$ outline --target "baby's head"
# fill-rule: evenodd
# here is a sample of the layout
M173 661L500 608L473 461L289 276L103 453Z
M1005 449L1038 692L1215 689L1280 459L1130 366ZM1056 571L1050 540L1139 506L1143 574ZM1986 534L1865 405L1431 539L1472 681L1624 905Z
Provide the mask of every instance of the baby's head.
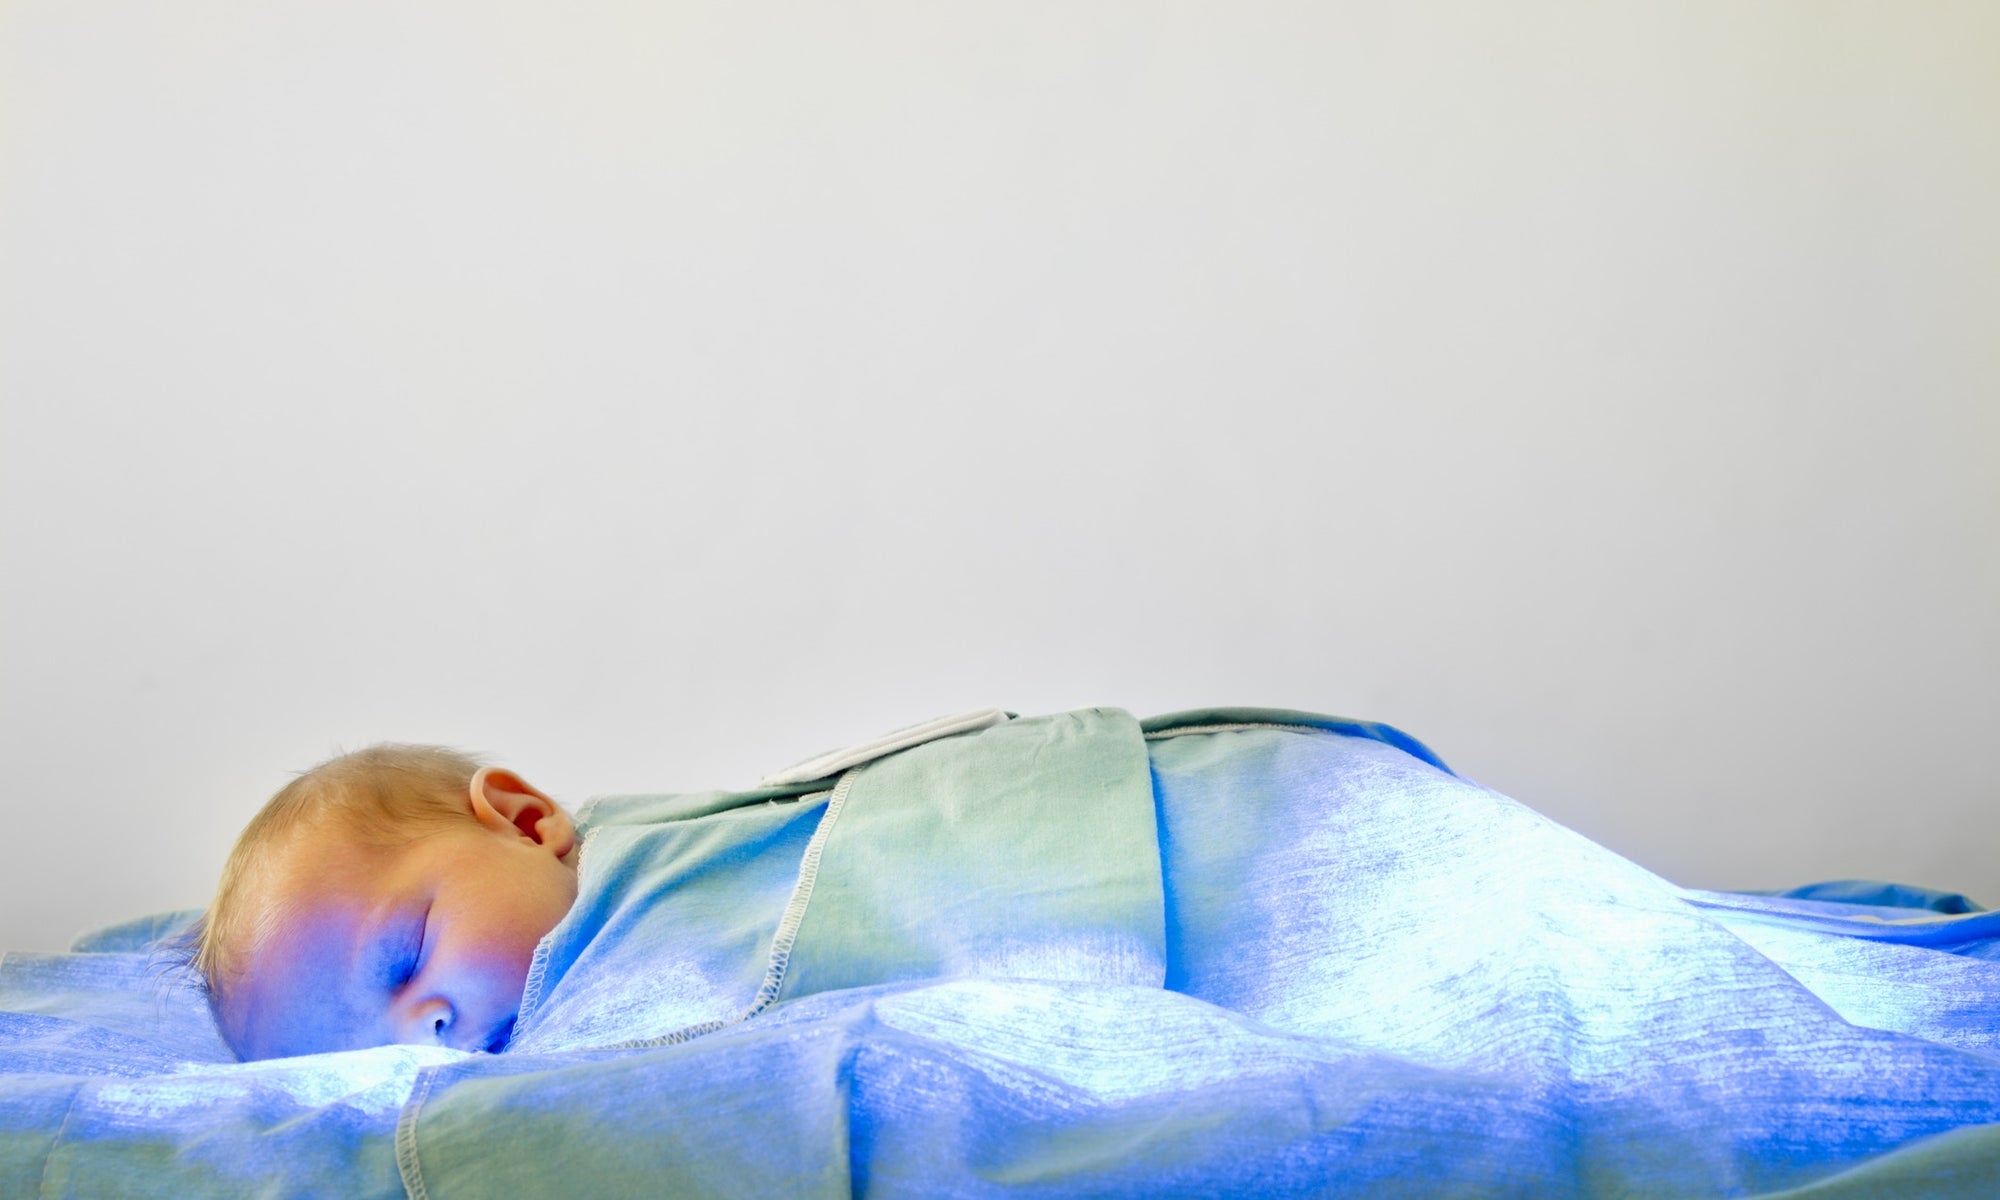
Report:
M511 1034L534 949L576 900L575 827L560 806L516 775L438 746L381 745L333 758L287 784L248 824L226 861L214 901L189 936L192 957L226 1041L245 1060L408 1042L443 1044L466 1050L498 1050Z

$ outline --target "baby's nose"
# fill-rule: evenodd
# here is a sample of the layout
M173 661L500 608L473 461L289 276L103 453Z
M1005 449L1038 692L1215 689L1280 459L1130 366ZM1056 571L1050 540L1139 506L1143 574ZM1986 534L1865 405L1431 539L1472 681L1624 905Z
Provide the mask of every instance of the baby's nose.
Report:
M446 1044L457 1015L451 1004L439 996L422 1002L405 1014L397 1041L407 1044Z

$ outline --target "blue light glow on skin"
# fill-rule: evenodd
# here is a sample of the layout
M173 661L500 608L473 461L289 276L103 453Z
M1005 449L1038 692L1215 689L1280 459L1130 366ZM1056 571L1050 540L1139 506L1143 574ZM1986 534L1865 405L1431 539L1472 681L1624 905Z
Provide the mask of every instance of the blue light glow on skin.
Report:
M218 1016L225 1039L244 1061L401 1043L435 1044L466 1051L499 1051L509 1038L536 945L564 916L576 899L575 827L561 807L510 771L483 767L470 782L464 822L426 828L400 846L378 847L333 816L302 827L272 849L254 896L271 916L236 978L221 989Z

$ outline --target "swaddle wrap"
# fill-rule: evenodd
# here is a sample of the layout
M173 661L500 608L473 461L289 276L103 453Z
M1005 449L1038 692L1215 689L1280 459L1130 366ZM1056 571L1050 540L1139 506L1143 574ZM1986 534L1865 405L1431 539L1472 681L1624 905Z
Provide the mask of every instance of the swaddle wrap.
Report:
M1094 709L983 727L848 767L835 783L807 781L746 793L603 797L580 812L579 901L534 954L511 1049L530 1052L685 1039L761 1010L772 1002L839 988L968 975L1161 986L1166 974L1160 865L1146 750L1138 722L1122 711Z
M139 1036L135 1005L112 1021L64 1000L60 1016L35 1011L59 983L43 963L0 963L0 1114L0 1194L230 1196L252 1193L459 1200L586 1192L594 1196L1554 1196L1991 1197L2000 1171L2000 1057L1994 1043L2000 961L1843 935L1824 913L1803 924L1772 901L1741 937L1667 882L1500 795L1443 771L1423 747L1384 727L1264 710L1212 710L1137 723L1113 709L965 732L860 764L839 777L757 792L622 798L585 809L579 905L538 951L539 975L510 1054L395 1047L251 1065L172 1061L187 1037L119 1063L89 1051ZM1057 949L1029 954L1017 942L1039 928Z

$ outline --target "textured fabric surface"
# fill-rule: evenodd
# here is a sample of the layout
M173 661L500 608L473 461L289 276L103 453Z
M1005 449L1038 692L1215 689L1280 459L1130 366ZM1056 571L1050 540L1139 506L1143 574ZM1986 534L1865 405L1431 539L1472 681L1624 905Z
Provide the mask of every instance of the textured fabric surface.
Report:
M773 935L796 881L800 861L824 809L824 795L766 800L688 820L650 820L655 806L650 798L600 799L581 815L578 900L565 920L538 945L510 1048L516 1052L594 1046L668 1035L690 1026L735 1018L751 1008L766 971Z
M1143 722L1093 709L946 738L857 768L836 787L608 799L584 811L580 903L544 944L513 1048L501 1056L399 1046L255 1064L231 1063L194 995L155 978L138 946L175 925L162 917L88 940L91 952L0 959L0 1196L687 1196L1990 1196L2000 1190L2000 970L1982 912L1913 914L1872 904L1683 891L1502 796L1449 774L1421 745L1384 727L1264 710L1211 710ZM787 999L741 1020L776 980Z
M1014 722L926 744L855 770L846 802L830 826L780 994L786 998L852 986L965 974L1160 986L1165 976L1162 886L1146 751L1137 721L1120 710L1092 709Z
M1586 1194L1745 1194L1794 1186L1917 1138L2000 1118L2000 1063L1994 1019L2000 976L1989 961L1792 925L1786 905L1746 899L1773 934L1755 946L1688 901L1681 890L1509 799L1431 768L1381 743L1289 731L1246 730L1172 737L1153 743L1169 901L1171 986L1289 1033L1346 1043L1521 1091L1526 1101L1508 1119L1564 1145L1560 1172ZM1810 988L1835 989L1849 1023Z

